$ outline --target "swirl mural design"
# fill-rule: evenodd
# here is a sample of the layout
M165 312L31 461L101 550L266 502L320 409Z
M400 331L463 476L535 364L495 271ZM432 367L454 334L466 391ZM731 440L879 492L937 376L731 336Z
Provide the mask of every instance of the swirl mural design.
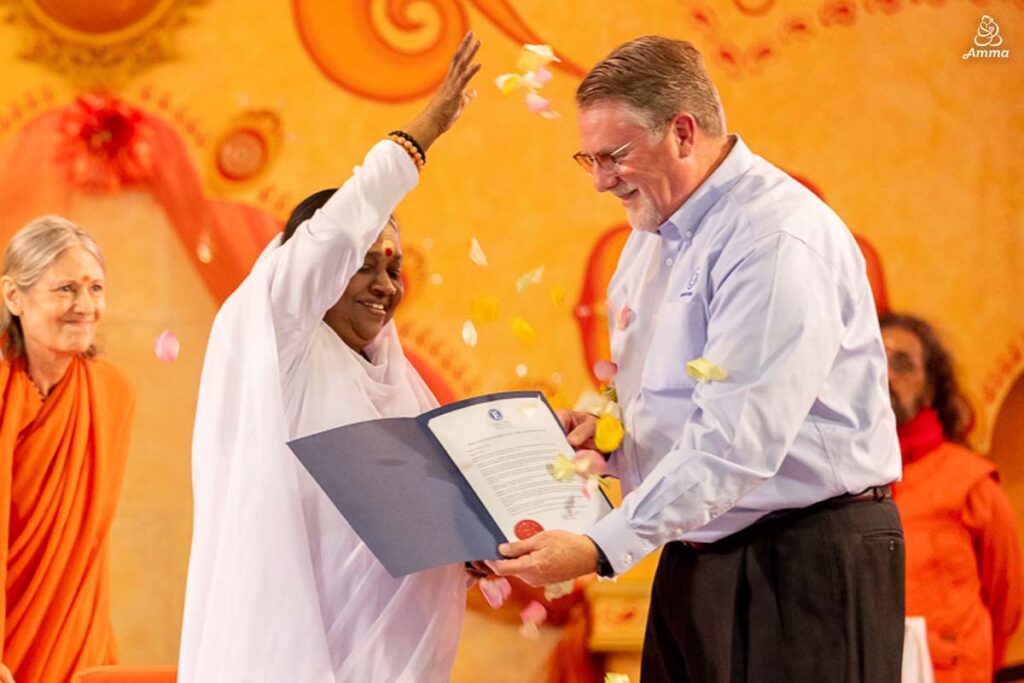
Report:
M325 75L340 86L364 98L386 102L399 102L414 99L432 92L445 76L450 56L470 26L464 1L455 0L293 0L293 14L303 45L313 61ZM468 0L471 4L512 40L519 43L541 43L545 42L527 25L506 0ZM559 55L563 61L555 67L581 78L585 71L563 55Z

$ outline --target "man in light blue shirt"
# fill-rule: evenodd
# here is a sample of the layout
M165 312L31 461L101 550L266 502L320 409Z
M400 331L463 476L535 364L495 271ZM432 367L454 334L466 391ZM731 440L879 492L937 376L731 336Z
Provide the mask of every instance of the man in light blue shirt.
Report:
M595 188L620 198L633 229L608 289L609 310L621 312L611 332L612 355L619 368L614 382L627 436L608 461L626 493L622 505L594 526L586 537L553 530L498 549L509 559L493 564L499 574L517 575L537 586L595 571L608 576L626 571L643 557L664 546L654 586L643 660L643 681L896 681L899 676L903 626L903 538L887 485L899 478L901 462L888 390L885 354L863 260L855 241L840 219L808 190L750 150L738 136L727 134L719 97L695 48L682 41L647 36L621 46L589 73L577 90L581 148L575 159L592 174ZM593 449L594 416L577 413L563 415L574 446ZM698 381L687 372L688 362L703 358L717 379Z

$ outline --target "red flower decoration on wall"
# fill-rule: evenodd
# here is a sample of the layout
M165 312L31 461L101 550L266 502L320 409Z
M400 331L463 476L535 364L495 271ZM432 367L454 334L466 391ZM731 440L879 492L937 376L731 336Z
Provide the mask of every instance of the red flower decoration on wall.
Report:
M80 96L72 107L65 110L59 129L63 136L58 152L57 162L65 167L70 183L86 189L116 192L122 187L144 182L152 178L154 173L152 146L153 130L142 112L109 95L93 93Z

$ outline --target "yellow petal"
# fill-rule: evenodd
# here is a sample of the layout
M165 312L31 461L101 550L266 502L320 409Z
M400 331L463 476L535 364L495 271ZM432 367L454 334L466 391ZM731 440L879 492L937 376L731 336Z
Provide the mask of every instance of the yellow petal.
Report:
M522 77L517 74L502 74L495 80L495 84L504 96L508 97L522 85Z
M542 278L544 270L544 266L542 265L537 268L531 270L521 276L517 279L516 286L517 293L522 294L530 285L539 284Z
M604 683L630 683L630 678L628 675L619 673L608 672L605 676Z
M550 46L541 44L525 44L518 57L516 63L516 70L522 73L534 71L554 61L557 62L561 61L554 53Z
M531 346L534 342L536 338L536 333L534 329L530 324L520 317L515 317L510 322L510 328L515 336L523 346Z
M497 297L489 295L480 295L474 297L470 303L470 316L473 321L478 324L486 324L495 322L499 316L500 303Z
M686 366L687 372L689 376L695 379L700 383L704 383L714 381L722 381L726 379L728 375L726 371L721 367L705 358L701 357L688 362Z
M565 301L566 297L566 291L564 287L559 286L551 287L550 294L550 299L553 305L560 307Z
M551 474L554 479L561 482L570 481L576 476L577 472L576 464L562 453L558 453L554 462L551 468Z
M610 413L604 413L598 418L594 440L596 445L599 450L605 453L611 453L619 447L623 439L624 433L624 429L620 420Z

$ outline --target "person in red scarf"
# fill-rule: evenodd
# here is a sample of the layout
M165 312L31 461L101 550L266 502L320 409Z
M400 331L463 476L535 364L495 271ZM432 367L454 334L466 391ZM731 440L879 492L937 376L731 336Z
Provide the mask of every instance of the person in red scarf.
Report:
M5 253L0 288L4 300L0 308L0 589L0 683L66 683L79 668L117 662L110 611L109 536L124 471L134 407L134 391L116 368L96 358L95 327L105 310L104 258L94 241L75 224L53 215L34 220L14 236Z
M888 357L890 392L903 459L903 480L894 487L894 498L903 520L906 548L906 615L924 617L936 682L989 682L1002 663L1007 643L1020 621L1022 602L1022 572L1020 550L1012 508L1000 485L994 464L963 446L971 412L959 392L950 356L929 324L913 316L888 314L881 319L882 336Z

